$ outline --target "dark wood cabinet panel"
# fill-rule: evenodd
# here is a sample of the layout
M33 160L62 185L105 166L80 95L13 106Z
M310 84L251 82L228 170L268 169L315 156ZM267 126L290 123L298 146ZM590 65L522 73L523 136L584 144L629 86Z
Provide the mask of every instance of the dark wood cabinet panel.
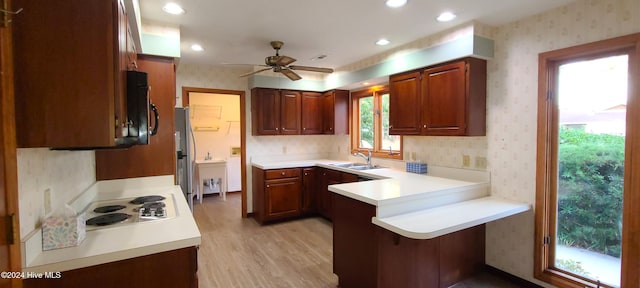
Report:
M265 181L265 197L266 203L265 207L266 211L266 219L269 220L298 216L300 213L300 197L301 191L300 178L286 178L269 180Z
M126 51L126 13L122 2L117 0L98 0L94 1L72 0L59 2L16 0L13 6L24 8L25 13L13 19L14 34L16 114L17 141L19 147L81 148L94 147L110 147L116 145L119 138L124 137L121 127L126 120L125 81L127 67L122 60Z
M486 60L472 58L460 60L420 70L390 76L390 133L400 135L462 136L482 136L486 134Z
M149 137L148 145L137 145L127 149L113 150L99 150L95 151L96 163L96 180L102 180L119 179L137 177L168 175L175 175L175 148L174 133L175 129L174 116L176 85L174 59L158 56L140 55L138 61L138 71L148 72L148 81L150 88L150 100L157 106L160 117L158 133Z
M194 288L198 287L197 268L197 247L191 247L154 254L72 270L62 272L62 277L57 279L37 278L24 279L23 284L24 288L50 288L83 287L107 288L116 287L128 288L143 287L161 287Z
M320 184L318 194L318 199L317 204L320 215L329 220L332 220L332 212L333 208L331 195L335 193L328 191L328 186L342 183L342 172L330 169L322 168Z
M358 182L359 180L359 176L355 174L343 172L341 174L341 182L344 183Z
M320 93L314 92L301 92L302 101L301 99L302 105L302 116L301 114L302 129L301 133L306 135L311 134L322 134L323 130L323 105L324 95Z
M253 208L254 218L261 224L270 221L298 217L301 212L301 196L302 185L299 168L264 170L256 167L252 167L252 174Z
M390 123L389 133L393 135L418 135L421 131L420 123L421 107L420 84L421 73L417 72L412 72L398 75L391 75L390 81L389 116L389 125Z
M342 135L349 134L349 91L343 90L332 90L323 94L324 99L323 102L323 125L322 134L329 134Z
M280 134L285 135L295 135L300 134L301 129L300 125L301 121L301 92L297 91L288 90L284 90L280 92L280 122L281 126L280 130Z
M378 245L375 227L371 220L376 214L376 207L372 205L337 194L333 193L333 253L334 263L333 272L339 277L339 286L347 288L354 287L377 287L378 252L377 245ZM413 287L411 286L394 286L397 287Z
M251 98L252 116L252 135L276 135L280 134L280 91L275 89L258 88L254 88L251 93L252 99Z
M317 168L312 167L302 169L302 177L301 212L306 215L312 214L316 211L317 187L318 187L317 178Z

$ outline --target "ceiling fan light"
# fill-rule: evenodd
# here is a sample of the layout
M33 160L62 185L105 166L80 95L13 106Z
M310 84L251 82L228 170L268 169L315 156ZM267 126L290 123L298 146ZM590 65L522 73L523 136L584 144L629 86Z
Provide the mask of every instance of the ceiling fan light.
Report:
M456 18L457 17L454 13L450 12L442 12L436 19L437 21L442 22L447 22L452 20Z
M407 2L407 0L386 0L385 4L389 7L394 8L396 8L404 6Z
M175 3L167 3L167 4L163 6L162 10L166 12L167 13L175 15L180 15L185 13L185 10L179 5Z

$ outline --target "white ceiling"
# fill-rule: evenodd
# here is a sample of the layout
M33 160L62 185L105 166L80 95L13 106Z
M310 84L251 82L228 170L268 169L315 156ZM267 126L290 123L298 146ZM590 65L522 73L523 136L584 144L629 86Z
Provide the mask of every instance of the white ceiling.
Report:
M409 0L406 6L393 9L386 6L383 0L152 0L140 0L140 6L142 22L149 21L179 25L181 33L181 63L205 63L215 65L225 63L248 64L264 64L264 57L275 54L268 42L279 39L285 43L280 53L298 59L295 65L304 65L337 68L469 21L475 20L490 25L502 25L574 1L568 0ZM164 13L161 8L166 3L171 1L180 4L187 12L182 15L172 15ZM447 23L435 22L435 17L442 11L451 11L459 15L454 21ZM206 51L196 53L188 48L194 43L200 43ZM379 38L388 38L392 44L385 46L378 46L374 44ZM328 56L322 60L310 60L321 53Z

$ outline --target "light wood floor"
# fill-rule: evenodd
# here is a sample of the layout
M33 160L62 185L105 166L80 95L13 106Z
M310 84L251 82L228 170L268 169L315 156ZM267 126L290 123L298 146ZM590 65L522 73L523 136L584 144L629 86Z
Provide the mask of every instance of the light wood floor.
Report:
M194 215L202 236L202 242L198 255L198 270L199 286L203 288L226 287L262 287L305 287L337 287L338 280L332 271L332 223L318 217L309 218L262 226L258 225L252 218L241 219L241 193L229 193L226 202L216 195L204 197L203 204L195 204ZM517 287L493 276L484 274L453 286L462 288L471 287Z

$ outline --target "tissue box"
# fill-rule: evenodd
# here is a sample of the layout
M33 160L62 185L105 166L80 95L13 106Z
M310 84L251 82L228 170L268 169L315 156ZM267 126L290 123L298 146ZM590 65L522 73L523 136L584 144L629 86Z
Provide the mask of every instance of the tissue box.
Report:
M406 165L406 172L416 173L421 174L426 174L427 172L427 165L426 163L416 162L407 162Z
M74 216L54 216L46 218L42 226L43 250L49 250L75 246L79 245L85 238L86 234L85 213Z

